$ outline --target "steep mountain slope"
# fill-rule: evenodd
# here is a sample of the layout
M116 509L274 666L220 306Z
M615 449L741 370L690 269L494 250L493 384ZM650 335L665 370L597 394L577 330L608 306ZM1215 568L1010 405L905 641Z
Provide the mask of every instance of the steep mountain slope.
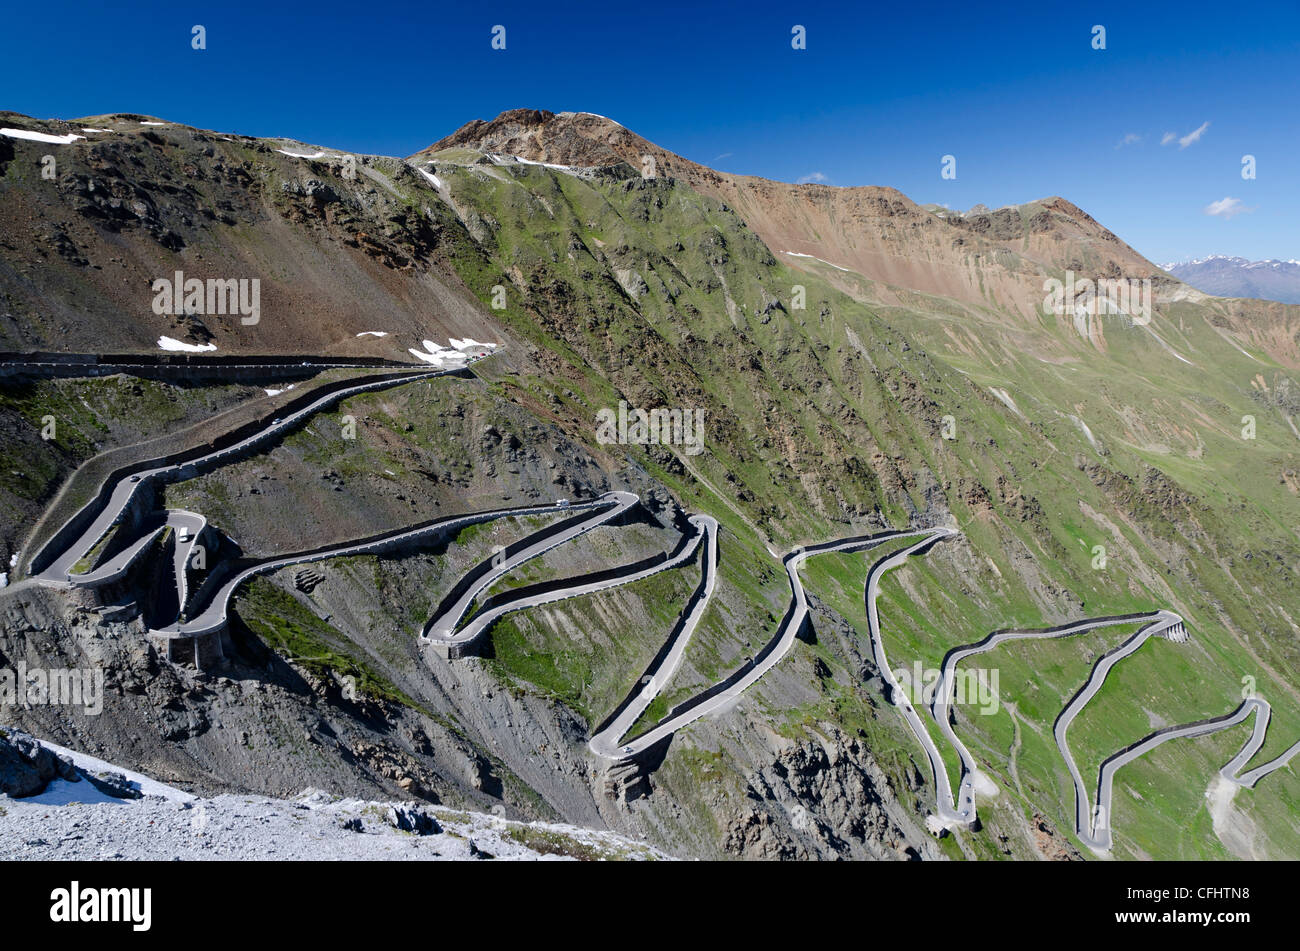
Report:
M776 553L800 544L891 527L949 525L962 533L886 580L880 610L892 663L935 667L949 649L995 630L1170 607L1188 620L1190 645L1152 644L1132 660L1133 678L1098 695L1099 717L1075 726L1083 769L1151 726L1224 713L1238 703L1245 676L1276 706L1264 758L1300 737L1297 494L1297 308L1211 300L1167 281L1150 325L1113 315L1042 314L1043 280L1079 266L1098 276L1143 276L1141 259L1063 200L951 220L884 189L836 190L734 180L672 156L600 117L518 112L463 129L410 161L371 159L387 186L343 178L343 160L287 159L250 147L249 176L288 193L326 181L354 219L340 224L333 202L294 202L294 214L271 214L268 186L230 186L264 202L243 231L200 223L192 241L247 246L292 229L269 273L291 273L303 253L352 262L346 234L382 234L395 207L414 207L440 227L435 241L392 240L410 266L378 265L409 308L394 331L414 335L439 314L422 296L432 281L461 291L466 319L513 346L469 381L447 380L358 398L254 459L177 486L174 501L202 512L248 552L282 550L486 504L629 488L648 501L643 523L547 557L538 578L656 554L679 532L683 513L708 512L722 524L718 593L656 713L729 675L773 635L790 594ZM863 556L818 556L804 572L814 609L813 630L731 710L683 729L644 778L602 774L584 748L609 699L631 689L695 575L663 577L584 604L523 614L497 626L488 658L427 665L412 645L413 631L465 565L503 538L471 533L443 552L322 564L319 594L303 595L284 572L248 591L236 686L252 676L271 647L322 684L307 709L287 669L270 689L290 726L277 732L303 774L340 782L359 743L357 785L393 783L374 747L393 743L420 787L439 796L646 834L679 855L1071 855L1069 779L1045 746L1060 697L1109 643L1099 637L1008 659L1002 707L986 716L959 709L957 724L999 792L980 807L983 828L932 842L917 830L933 802L923 758L881 689L866 643ZM1192 741L1121 776L1119 798L1140 803L1116 827L1118 855L1229 854L1205 815L1204 784L1222 762L1218 741ZM233 750L206 714L211 700L173 687L193 724L148 753L200 781L264 790L280 749ZM600 441L596 415L619 404L703 411L704 450ZM1286 770L1237 800L1260 854L1300 855L1296 777ZM387 728L334 705L326 673L339 655L372 671L388 699ZM44 195L27 151L7 165L0 204L76 203L75 191ZM294 316L298 346L340 340L338 309ZM93 278L91 265L60 257L39 278L49 295ZM148 246L151 235L90 224L77 247ZM119 714L130 730L77 726L108 745L152 729L125 694ZM212 144L177 126L164 149L179 166ZM232 321L204 319L223 347L252 349ZM340 744L298 739L323 706ZM41 397L3 408L12 427L35 426ZM33 643L45 605L27 612L6 644ZM143 137L114 145L146 163L158 146ZM100 333L149 338L120 324L103 311ZM355 442L337 439L344 413L361 422ZM104 446L76 422L64 438ZM42 333L14 320L16 339L49 340ZM371 353L399 355L403 344L386 337ZM642 177L640 154L656 155L656 177ZM456 763L469 759L476 782L458 780ZM5 261L24 260L17 241L6 238ZM186 252L159 252L163 274ZM784 228L810 241L783 248ZM92 639L69 618L70 641Z
M411 158L415 161L436 157L441 150L464 148L571 166L599 166L624 162L636 169L651 168L654 174L678 179L732 207L774 252L809 255L861 273L881 283L1030 315L1042 297L1043 274L1050 268L1072 267L1078 272L1110 277L1160 277L1159 271L1080 209L1060 198L968 216L919 206L895 189L880 187L841 188L818 185L791 185L759 178L720 173L666 151L608 119L590 114L513 110L489 122L475 120Z
M1200 300L1203 295L1170 277L1068 200L1058 197L992 210L980 206L964 214L936 206L919 206L893 188L796 185L714 171L659 147L609 119L586 113L556 113L518 108L489 121L475 120L410 158L418 162L443 155L455 161L456 150L515 156L530 161L578 167L608 166L623 163L640 172L676 178L729 206L773 251L795 267L821 261L872 280L871 299L885 305L909 304L921 293L993 315L1016 332L1039 321L1048 278L1064 279L1067 271L1092 279L1150 279L1159 300ZM1300 365L1295 335L1300 332L1300 311L1262 308L1258 301L1229 301L1218 310L1218 322L1239 334L1251 334L1262 323L1285 330L1283 339L1258 341L1274 358L1293 368Z
M80 136L66 145L0 136L0 221L0 350L155 351L161 334L192 344L215 344L218 353L287 353L382 356L409 359L405 349L425 338L494 339L492 325L445 263L452 252L446 231L455 219L410 167L399 160L360 156L204 131L134 115L97 116L74 122L42 122L0 112L0 125L51 135ZM261 309L254 324L240 314L154 313L154 280L172 280L178 270L188 279L259 280ZM390 333L389 338L357 335L372 331Z

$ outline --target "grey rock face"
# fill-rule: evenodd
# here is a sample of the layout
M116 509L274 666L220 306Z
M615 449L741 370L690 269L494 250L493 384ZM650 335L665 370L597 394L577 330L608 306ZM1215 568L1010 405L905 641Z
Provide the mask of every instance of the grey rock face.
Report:
M43 791L48 782L60 774L60 763L52 753L44 748L30 735L18 730L0 730L0 793L19 798L37 794Z
M388 822L396 829L418 835L441 834L441 827L434 817L427 812L417 807L398 804L393 804L388 807L386 815Z

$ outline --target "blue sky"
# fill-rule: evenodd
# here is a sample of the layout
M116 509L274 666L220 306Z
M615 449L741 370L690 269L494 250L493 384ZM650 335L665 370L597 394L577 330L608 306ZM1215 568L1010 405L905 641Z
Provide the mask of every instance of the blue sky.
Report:
M292 7L271 2L64 2L9 4L0 36L0 107L46 118L135 111L207 128L296 139L356 151L409 155L466 122L517 107L591 111L609 116L664 147L723 170L791 181L811 178L835 185L891 185L919 202L996 206L1057 194L1068 197L1157 263L1222 252L1253 258L1300 258L1300 4L1096 3L869 4L749 3L378 3L332 0ZM192 25L207 28L207 50L190 49ZM791 27L807 28L807 50L791 49ZM956 180L940 178L942 156L956 156ZM491 50L491 29L506 26L506 50ZM1256 156L1257 178L1241 178L1245 154ZM1106 50L1092 49L1092 28L1106 27Z

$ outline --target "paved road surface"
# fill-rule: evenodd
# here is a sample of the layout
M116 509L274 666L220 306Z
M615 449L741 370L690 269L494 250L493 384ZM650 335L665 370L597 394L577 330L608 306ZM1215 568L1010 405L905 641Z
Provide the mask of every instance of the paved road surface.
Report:
M48 582L67 582L72 569L120 519L137 492L153 482L164 483L182 481L204 468L221 464L257 446L275 439L298 427L313 415L353 395L445 374L447 370L417 371L406 374L390 374L329 393L298 410L274 421L254 434L232 445L181 464L153 465L144 462L145 467L120 480L114 487L107 503L78 539L53 559L47 567L33 578Z
M967 824L975 820L973 789L963 788L963 796L954 807L949 777L938 748L906 693L899 684L890 665L881 637L877 605L880 579L886 573L902 564L912 555L940 540L957 535L953 529L938 528L919 533L922 537L916 542L876 562L868 573L864 596L875 665L890 689L889 693L923 749L930 764L936 790L936 812L944 828Z
M584 534L627 511L640 502L635 494L624 491L613 491L602 496L599 510L590 517L558 533L551 533L552 529L543 529L533 535L539 539L499 562L493 560L488 571L440 615L430 619L421 635L423 639L448 643L466 643L474 641L490 623L478 623L479 617L465 629L458 631L457 627L472 603L496 581L520 565Z
M666 654L615 718L589 740L592 752L604 759L626 759L641 753L688 724L729 706L787 654L809 614L798 571L808 556L831 551L861 550L895 538L918 537L916 542L876 562L869 571L864 594L874 660L898 707L929 759L936 790L936 811L942 826L968 825L976 819L975 784L979 767L952 727L950 709L956 664L1012 638L1063 637L1143 617L1096 619L1049 631L1000 633L949 653L930 713L960 758L963 772L955 799L941 755L927 728L894 676L881 639L877 606L880 577L934 543L957 533L949 528L935 528L845 539L793 551L783 559L792 591L791 608L774 638L748 667L678 708L676 712L633 741L617 745L676 672L686 648L712 598L717 570L717 522L708 515L694 515L695 537L675 556L652 567L522 597L488 609L457 630L470 604L495 581L518 566L601 525L638 503L632 493L614 491L593 501L566 506L567 511L595 510L594 514L557 533L538 532L538 540L491 567L447 610L427 624L422 639L462 644L479 636L501 615L627 583L687 562L703 542L706 551L699 594L671 637ZM190 598L187 569L207 521L200 514L175 510L155 514L120 552L92 571L76 573L74 568L122 518L138 491L152 483L182 481L287 433L318 412L353 395L455 372L463 367L392 373L326 394L233 445L180 464L149 464L118 482L90 525L42 571L8 588L9 593L33 583L65 588L104 584L121 577L168 525L177 534L173 565L178 615L182 616ZM1097 661L1090 677L1058 717L1054 729L1057 746L1070 771L1076 790L1076 833L1090 848L1111 848L1109 818L1114 774L1120 767L1170 739L1204 735L1235 726L1254 713L1256 725L1242 750L1220 771L1225 779L1249 787L1300 753L1300 741L1277 758L1244 774L1239 771L1262 746L1271 711L1266 701L1251 697L1229 715L1159 731L1110 757L1099 770L1097 817L1092 817L1086 789L1067 742L1068 726L1102 686L1110 670L1155 634L1185 640L1182 619L1171 611L1160 611L1148 616L1151 623ZM172 636L191 636L215 631L225 624L230 597L248 577L294 564L371 552L472 523L502 517L557 512L556 505L516 507L455 516L377 538L259 562L230 576L194 617L154 632Z
M1300 750L1299 741L1279 756L1243 774L1238 771L1261 749L1271 717L1271 707L1263 698L1247 698L1235 711L1220 717L1160 730L1108 758L1100 767L1097 788L1098 807L1090 824L1075 831L1088 846L1098 851L1110 850L1113 843L1111 828L1113 775L1123 766L1169 740L1178 738L1204 736L1236 726L1252 715L1256 717L1252 731L1242 748L1220 771L1221 778L1237 785L1252 788L1264 776L1285 766Z
M761 652L759 660L724 689L681 705L681 712L670 716L647 732L620 748L620 755L631 757L648 749L685 726L709 714L729 708L743 693L781 660L789 651L808 617L806 595L797 571L809 556L834 551L847 551L868 548L898 537L908 537L916 532L889 532L876 536L858 537L797 549L786 556L784 561L792 591L792 610L770 644Z
M620 748L618 741L629 731L663 688L676 673L688 643L710 603L716 583L718 552L718 523L712 516L702 515L692 519L706 535L701 583L691 609L678 625L667 652L659 664L649 670L643 685L607 725L590 738L589 747L594 754L605 759L620 759L631 753L634 747Z
M967 645L951 650L945 660L938 688L930 706L931 713L940 731L957 752L961 761L962 772L958 796L961 802L970 804L970 820L975 817L976 803L975 783L978 768L973 756L955 733L951 720L951 706L955 685L955 672L957 665L968 657L989 651L1007 641L1025 639L1054 639L1074 636L1110 626L1136 623L1145 620L1158 623L1162 618L1161 611L1144 615L1115 617L1086 620L1061 627L1045 630L1026 630L998 632L973 645ZM1166 623L1157 628L1149 625L1145 634L1133 649L1153 633L1162 632L1173 627Z
M401 532L393 533L359 542L347 542L314 551L267 559L231 575L189 621L169 625L152 632L172 636L195 636L219 630L226 624L229 603L236 590L249 578L285 567L336 558L368 554L485 521L501 518L554 513L558 510L553 504L513 507L451 516ZM586 504L593 506L609 504L607 498Z

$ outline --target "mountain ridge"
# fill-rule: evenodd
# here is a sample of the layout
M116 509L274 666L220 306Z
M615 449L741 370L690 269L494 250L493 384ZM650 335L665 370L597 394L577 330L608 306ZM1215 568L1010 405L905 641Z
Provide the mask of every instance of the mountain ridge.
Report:
M1204 292L1215 296L1271 300L1288 305L1300 305L1300 261L1294 260L1267 259L1254 261L1239 256L1211 255L1204 258L1166 265L1166 270L1186 283Z

